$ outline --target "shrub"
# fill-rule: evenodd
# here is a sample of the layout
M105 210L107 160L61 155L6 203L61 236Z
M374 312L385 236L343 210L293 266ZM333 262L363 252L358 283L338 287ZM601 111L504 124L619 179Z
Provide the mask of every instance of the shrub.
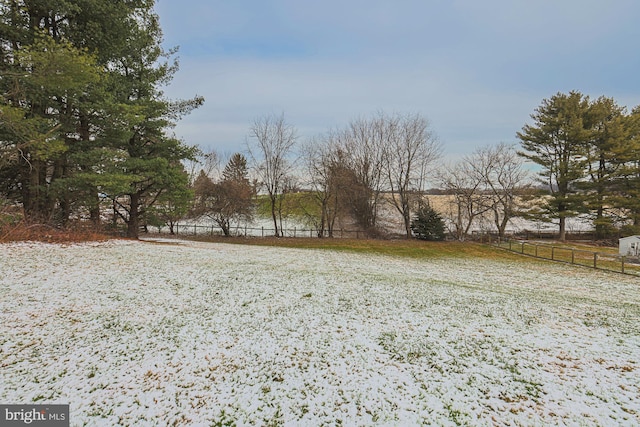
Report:
M88 224L75 224L66 228L61 228L55 227L45 224L30 224L22 221L16 224L7 225L0 227L0 243L19 241L37 241L51 243L68 243L92 241L101 241L108 240L109 237L103 234L93 226Z
M419 209L411 223L411 228L415 237L419 239L433 241L444 240L445 234L445 225L441 216L432 208L428 204Z

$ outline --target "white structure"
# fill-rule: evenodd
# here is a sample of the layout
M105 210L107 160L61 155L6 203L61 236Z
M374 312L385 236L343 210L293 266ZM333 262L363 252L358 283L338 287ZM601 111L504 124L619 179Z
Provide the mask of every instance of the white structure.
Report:
M640 256L640 235L635 235L633 236L625 237L619 239L619 254L625 256L633 256L635 257Z

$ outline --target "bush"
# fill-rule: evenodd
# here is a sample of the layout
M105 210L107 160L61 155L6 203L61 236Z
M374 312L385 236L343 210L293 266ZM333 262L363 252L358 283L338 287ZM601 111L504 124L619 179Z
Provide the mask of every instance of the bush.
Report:
M445 225L443 219L435 210L428 205L426 205L419 209L411 223L411 228L413 233L416 238L423 240L435 241L444 240L445 236Z
M44 224L29 224L23 221L16 224L0 226L0 243L20 241L37 241L51 243L71 243L93 241L107 241L109 237L103 234L92 225L86 224L77 224L64 228L59 228Z

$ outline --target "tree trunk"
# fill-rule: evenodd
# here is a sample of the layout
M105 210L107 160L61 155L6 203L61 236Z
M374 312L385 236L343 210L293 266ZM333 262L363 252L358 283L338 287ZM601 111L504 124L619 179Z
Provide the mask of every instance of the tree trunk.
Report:
M498 236L500 239L504 238L506 227L508 224L510 216L506 211L506 208L501 219L500 214L497 208L493 209L494 218L494 222L497 228L498 232Z
M271 208L272 218L274 223L275 233L275 237L280 237L280 232L278 226L277 214L276 207L276 197L272 196L271 197Z
M70 193L68 189L63 189L60 193L57 198L59 209L56 213L56 218L60 225L67 226L71 217L71 208ZM53 166L53 170L51 178L51 183L58 179L64 178L67 175L66 160L63 155L63 157L55 161ZM51 212L55 212L56 208L56 199L50 196L48 203L49 209Z
M327 220L327 200L325 196L325 198L321 199L321 203L320 222L317 232L317 236L320 238L324 238L325 224Z
M559 240L563 242L566 241L566 219L564 216L560 216L559 219Z
M501 239L504 238L505 234L506 227L508 224L509 218L506 216L504 216L498 228L499 236Z
M597 239L606 238L607 228L603 222L604 214L604 209L602 203L599 203L596 212L596 217L595 224L596 222L595 230L595 234Z
M99 197L96 192L95 199L96 199L95 204L90 207L90 220L94 227L99 227L101 224L101 219L99 201Z
M45 206L42 188L41 189L42 175L41 171L45 167L39 160L32 160L30 163L25 160L22 184L22 193L23 207L25 218L28 222L35 222L44 220L47 216L44 211Z
M127 237L135 239L138 239L139 235L139 194L135 193L130 195L130 204L129 219L127 223Z
M221 221L220 220L219 224L222 230L225 237L230 237L230 222L228 221L223 221L225 220Z
M408 209L403 213L403 218L405 227L406 235L406 239L411 239L412 237L411 222L410 213Z

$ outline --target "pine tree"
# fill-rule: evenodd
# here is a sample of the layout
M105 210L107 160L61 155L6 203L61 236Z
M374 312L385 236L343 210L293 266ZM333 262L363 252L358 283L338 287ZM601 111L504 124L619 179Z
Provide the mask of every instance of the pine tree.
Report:
M427 204L418 209L414 218L411 223L411 229L415 237L422 240L437 241L444 240L445 236L445 225L441 216L428 204Z
M235 153L229 160L223 171L223 179L227 181L231 181L244 182L249 183L248 173L247 160L244 155L239 153Z
M619 173L623 170L623 166L630 157L633 145L629 143L629 133L628 128L625 124L626 117L624 108L617 105L612 98L601 97L590 104L585 127L590 131L590 136L586 146L586 181L578 183L578 188L585 193L585 206L592 212L597 237L604 238L611 234L613 227L612 215L607 213L615 206L611 197Z
M542 167L539 181L547 187L551 197L544 202L543 209L549 217L559 219L559 239L564 241L566 230L566 218L575 216L583 210L584 198L578 191L576 183L585 177L587 145L591 136L588 127L589 99L578 92L571 92L567 94L558 93L549 99L545 99L532 115L533 125L525 125L517 135L524 149L523 156Z
M627 235L640 233L640 106L637 106L624 120L625 128L628 133L628 137L624 143L625 146L624 155L617 157L616 162L619 166L616 173L611 186L611 195L610 200L613 205L621 210L628 225L623 228L623 234Z
M195 149L165 133L181 117L204 102L199 98L171 103L164 99L160 87L170 81L178 66L171 59L173 51L166 52L161 48L162 34L152 0L135 0L123 2L109 0L37 1L17 0L0 5L0 86L5 96L0 102L0 152L4 155L0 167L1 190L23 205L26 219L64 222L75 212L89 211L94 223L100 220L99 195L111 199L117 213L127 224L127 235L137 237L140 218L167 192L186 189L181 161L194 155Z

